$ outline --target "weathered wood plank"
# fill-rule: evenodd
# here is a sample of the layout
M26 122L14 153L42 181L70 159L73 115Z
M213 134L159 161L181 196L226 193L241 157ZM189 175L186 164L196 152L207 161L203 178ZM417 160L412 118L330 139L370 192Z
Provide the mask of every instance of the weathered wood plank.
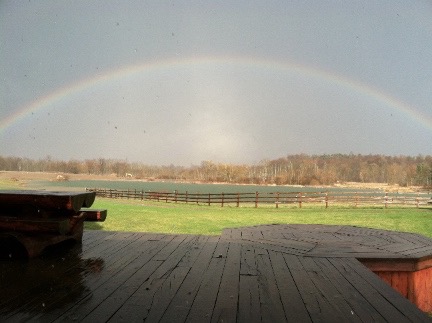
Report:
M239 288L240 262L241 246L236 243L230 243L220 285L218 294L213 312L211 322L236 322L238 300Z
M119 249L119 258L111 265L109 269L105 270L96 277L92 279L86 279L86 284L92 293L84 294L81 299L70 307L62 315L58 317L57 321L72 320L82 320L90 314L95 309L101 305L105 307L105 301L113 292L119 288L124 288L126 283L133 288L140 285L140 279L129 281L129 278L139 271L147 273L151 273L160 265L162 261L156 261L152 259L158 252L167 246L180 243L175 239L169 240L164 241L155 241L141 240L141 245L135 245L133 252L121 252Z
M161 318L161 322L185 321L191 305L196 297L205 275L205 273L208 269L217 245L220 241L220 237L209 237L208 241L203 247L196 260L191 266L190 270L177 292L171 301L169 306L163 314ZM113 317L114 323L120 316L117 315Z
M269 225L249 228L248 240L244 240L243 228L233 229L222 237L85 231L82 246L78 245L63 253L48 254L21 267L0 264L0 295L11 295L6 299L0 296L0 321L108 321L161 321L165 322L204 321L351 321L355 320L368 321L426 322L431 320L355 259L345 257L351 254L357 256L372 245L363 244L370 237L383 235L375 241L401 243L403 236L375 230L371 233L364 229L345 229L340 226L327 227L318 225L309 227L302 225ZM340 257L306 257L294 254L300 245L314 246L319 243L330 249L346 253ZM307 240L314 235L316 242L292 241L294 233L298 237L304 228ZM417 244L415 235L407 240L409 244ZM345 248L354 236L354 248ZM385 257L401 256L385 251ZM352 234L366 232L362 239ZM427 253L427 242L422 247ZM292 242L296 247L290 250Z
M416 309L414 305L410 303L383 281L363 266L356 260L349 258L342 262L330 258L329 260L344 276L356 288L358 292L362 294L364 298L370 300L373 307L383 316L386 321L393 322L425 322L426 316Z
M430 259L432 258L432 246L430 245L426 246L422 246L415 249L410 250L405 252L402 252L402 254L408 257L415 258L419 258L419 259L423 258Z
M150 322L156 322L160 320L170 303L177 293L184 280L190 271L192 266L196 261L206 244L208 237L203 237L197 236L191 240L184 243L175 251L176 254L171 257L173 262L165 261L122 306L110 319L115 322L116 321L127 318L127 321L141 321L146 320ZM135 318L126 316L129 308L129 304L139 304L142 308L148 306L142 316L138 314L144 310L134 311Z
M374 307L369 302L369 300L365 299L357 290L337 269L327 258L314 258L315 263L319 266L319 270L323 272L329 279L337 290L339 294L349 305L352 309L353 315L356 315L361 321L372 322L383 321L384 319ZM345 259L337 258L332 258L334 262L343 262Z
M297 286L289 269L286 263L282 253L270 251L269 254L276 280L286 317L289 322L311 322L311 319L304 303L300 295L299 290L303 286Z
M226 241L222 239L221 238L215 249L213 253L213 257L218 258L226 258L227 256L229 246L229 242Z
M184 281L191 270L193 265L196 261L203 250L208 239L203 239L203 237L196 237L198 238L193 244L185 257L183 257L173 271L162 284L153 297L151 307L148 312L147 316L144 316L144 319L150 322L159 322L170 304L178 292ZM115 316L112 321L116 321Z
M96 209L82 208L81 207L80 212L85 212L85 221L92 221L103 222L106 220L107 214L107 210L105 209Z
M138 257L139 261L134 264L130 264L117 275L113 276L104 284L103 289L99 288L95 292L101 291L104 302L91 307L87 313L83 312L80 306L80 313L83 313L83 317L78 319L84 322L107 321L131 296L136 294L141 296L142 306L140 312L135 313L142 318L145 318L151 306L152 298L157 290L164 281L163 277L168 276L182 257L194 238L193 236L181 236L170 241L167 245L162 248L155 248L152 252L146 251L142 257ZM88 307L89 301L84 305ZM167 254L171 255L168 259Z
M325 271L321 267L317 265L316 260L319 258L303 257L299 257L299 260L302 264L308 276L316 287L319 292L315 297L321 297L322 301L321 304L325 304L328 308L327 310L333 312L336 321L342 321L359 322L362 320L342 296L334 285L332 280L327 276Z
M260 299L261 317L263 322L283 322L287 320L280 297L280 293L278 288L270 259L267 250L261 250L257 248L256 251L256 259L258 275L258 282Z
M25 291L44 282L43 277L51 279L53 275L49 274L49 268L58 269L58 264L72 269L77 266L79 266L79 261L77 261L77 255L81 252L86 253L88 259L93 257L93 255L98 255L102 257L107 253L103 251L109 249L109 254L112 254L113 245L104 243L97 243L109 234L110 235L121 235L122 239L119 242L132 235L134 233L104 232L97 232L101 234L92 235L95 239L95 241L90 241L83 245L76 244L74 247L64 254L55 253L52 255L45 255L30 262L22 262L18 261L10 262L0 262L2 269L5 269L2 273L6 273L6 267L10 272L18 272L27 271L25 276L19 277L24 279L6 279L6 276L0 276L2 278L0 288L4 291L11 297L14 295L19 295L20 291ZM27 280L23 278L33 277L31 275L27 275L27 272L41 273L41 275L36 275L37 279L31 279ZM18 287L22 284L23 288ZM47 275L42 274L47 273Z
M261 313L261 306L259 297L258 280L258 276L254 275L240 275L239 288L239 306L237 314L237 322L262 322Z
M399 293L395 293L394 289L365 267L358 264L361 264L355 259L347 259L347 263L351 268L355 270L357 274L361 275L365 280L369 284L376 290L398 310L408 317L409 321L418 322L423 322L430 321L430 319L420 311L413 304L403 297L399 297Z
M336 322L342 320L337 310L335 312L331 304L328 303L328 299L322 296L320 290L315 285L313 281L305 275L306 270L300 260L301 257L290 255L284 255L285 261L290 271L295 283L299 288L299 293L303 300L305 306L312 321L316 321L320 322L324 320L323 318L334 318Z
M242 245L241 248L241 252L240 271L240 275L253 276L257 276L256 262L255 253L254 247L248 244L246 245Z
M10 231L14 232L49 233L54 233L62 235L66 235L69 231L69 226L70 222L69 218L63 217L65 218L41 219L25 219L21 218L0 216L0 235L2 230L4 232Z
M190 306L190 310L185 321L198 322L210 322L212 316L215 303L217 297L218 289L221 280L226 258L219 257L221 258L212 258L208 267L204 274L198 291L193 302Z
M126 265L133 253L126 254L122 251L127 245L133 248L141 246L146 241L142 239L140 235L128 233L130 234L118 234L116 235L135 239L124 239L115 241L112 245L102 244L100 246L105 248L96 248L92 249L98 257L91 257L84 259L80 258L79 253L71 256L71 260L66 271L63 273L54 274L52 268L58 270L58 265L56 259L49 259L44 271L39 271L36 277L30 276L31 280L39 281L39 284L32 289L27 289L25 285L23 287L28 296L20 295L16 299L20 302L26 300L26 305L21 305L24 307L33 308L35 312L43 302L45 304L41 315L45 315L45 320L49 317L56 317L62 314L68 307L64 308L65 300L70 299L72 295L82 295L79 297L86 297L85 295L105 281L109 279L111 274L122 269ZM53 294L49 298L45 295L44 288L48 294ZM32 314L32 317L36 319L38 315ZM47 277L41 276L46 271ZM43 291L37 293L34 291Z
M95 192L54 192L27 190L0 190L0 208L7 211L6 213L12 212L13 214L27 215L22 213L28 205L33 210L38 210L42 209L47 210L64 210L71 211L75 213L79 211L83 207L90 207L94 202L96 194Z
M312 249L306 253L307 256L322 257L349 257L374 258L378 257L381 258L386 256L389 252L377 249L358 245L353 245L345 242L336 244L328 243L330 244L325 243L317 244L315 248Z

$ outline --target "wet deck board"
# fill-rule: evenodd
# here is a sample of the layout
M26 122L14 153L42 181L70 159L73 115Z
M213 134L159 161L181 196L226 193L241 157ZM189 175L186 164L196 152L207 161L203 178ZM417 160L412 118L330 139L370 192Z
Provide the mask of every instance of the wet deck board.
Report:
M221 236L170 235L160 234L85 231L82 244L65 251L54 251L27 263L0 261L0 321L12 321L27 320L57 322L71 321L100 322L111 321L146 322L222 322L280 322L351 321L430 322L429 318L355 259L356 253L362 256L366 247L373 249L372 240L377 250L376 255L382 256L382 248L392 241L399 244L404 235L390 233L386 237L383 231L337 226L304 226L275 225L226 230ZM429 239L408 235L409 243L419 248L427 249ZM354 236L356 243L347 257L347 241ZM319 256L314 255L318 244L326 244ZM394 257L396 248L385 248L384 253ZM400 257L408 257L406 248L397 248Z

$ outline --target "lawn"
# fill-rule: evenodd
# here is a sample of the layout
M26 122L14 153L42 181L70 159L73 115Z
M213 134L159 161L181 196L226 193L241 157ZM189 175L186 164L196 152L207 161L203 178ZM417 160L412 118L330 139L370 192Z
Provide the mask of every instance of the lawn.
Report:
M218 235L225 228L263 224L282 223L351 225L375 228L419 233L432 238L432 208L392 208L364 207L360 208L332 207L326 209L322 206L279 208L261 207L257 208L249 207L227 207L199 205L193 204L153 202L134 200L112 200L98 197L92 207L108 209L108 216L105 223L86 223L86 229L97 229L115 231L128 231Z
M332 206L326 209L322 206L305 206L301 209L296 206L279 208L271 207L222 207L214 205L210 206L193 204L156 202L135 200L115 200L98 197L92 207L108 209L108 219L102 223L85 222L86 229L94 229L114 231L127 231L219 235L224 228L277 223L350 225L419 233L432 238L432 208L423 207L418 209L414 207L404 208L390 207L386 209L382 207L364 207ZM17 181L11 180L0 180L0 189L22 189Z

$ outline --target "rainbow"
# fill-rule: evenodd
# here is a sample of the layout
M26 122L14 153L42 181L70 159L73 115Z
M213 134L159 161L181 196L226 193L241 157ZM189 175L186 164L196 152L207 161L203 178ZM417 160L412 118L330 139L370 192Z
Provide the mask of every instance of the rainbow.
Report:
M93 87L102 85L135 75L152 71L173 70L180 67L189 67L203 65L216 64L238 66L242 66L246 68L257 68L268 70L286 71L288 73L296 73L303 77L308 77L316 80L323 81L373 99L389 107L405 114L411 119L432 131L432 116L428 116L411 106L385 93L360 82L333 73L322 69L317 69L309 66L293 63L253 58L235 57L191 57L183 59L170 59L153 61L122 67L91 78L83 79L60 88L43 97L29 103L17 109L16 111L0 121L0 132L4 131L8 128L24 119L28 116L46 107L50 106L67 97Z

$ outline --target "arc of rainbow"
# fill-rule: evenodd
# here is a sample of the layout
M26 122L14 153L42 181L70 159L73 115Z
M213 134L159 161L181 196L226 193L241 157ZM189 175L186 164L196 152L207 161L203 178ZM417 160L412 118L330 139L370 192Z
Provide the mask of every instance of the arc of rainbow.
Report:
M107 72L92 78L83 79L56 90L49 94L22 107L2 120L0 120L0 132L5 131L9 127L42 108L49 106L66 97L94 86L110 82L140 73L154 70L208 64L231 64L235 66L242 66L278 70L282 70L293 73L297 73L304 77L309 77L329 82L374 99L386 105L391 108L402 112L420 124L432 131L432 116L424 115L414 108L407 104L373 88L367 85L342 76L331 73L327 71L300 64L240 57L233 57L208 57L188 58L180 60L176 58L159 61L147 62L134 65L129 65L125 67Z

